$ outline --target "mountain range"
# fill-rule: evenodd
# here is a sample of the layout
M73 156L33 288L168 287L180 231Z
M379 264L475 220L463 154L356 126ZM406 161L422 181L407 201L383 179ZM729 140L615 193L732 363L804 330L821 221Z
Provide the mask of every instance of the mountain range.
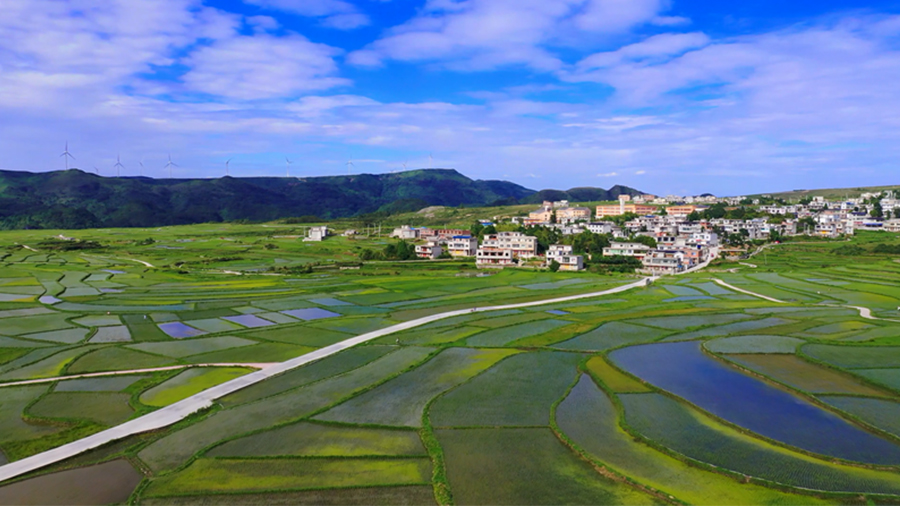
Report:
M0 229L68 229L114 227L145 227L242 220L265 221L291 217L343 218L375 213L387 214L417 210L429 206L482 206L539 203L544 200L569 200L573 202L613 200L621 194L635 195L641 193L631 188L616 185L608 190L597 188L575 188L567 191L549 190L535 191L507 181L473 180L452 169L422 169L389 174L310 177L267 177L200 179L156 179L144 177L103 177L74 169L42 173L0 170Z

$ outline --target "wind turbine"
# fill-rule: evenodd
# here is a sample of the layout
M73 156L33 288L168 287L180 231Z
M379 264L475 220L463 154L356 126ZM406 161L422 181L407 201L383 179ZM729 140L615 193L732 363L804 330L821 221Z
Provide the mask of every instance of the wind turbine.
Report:
M120 177L120 169L125 168L125 167L120 161L120 155L117 154L117 161L115 165L114 164L114 168L116 168L116 178Z
M355 164L353 164L352 160L348 160L346 163L348 174L349 176L351 173L351 167L354 167L355 169Z
M95 166L93 166L96 174L99 175L99 169Z
M173 162L171 158L171 155L169 153L168 157L168 161L164 168L167 168L169 171L169 177L171 180L172 176L172 171L171 167L178 167L178 165Z
M429 153L429 169L433 168L433 157L431 153Z
M229 173L229 169L230 161L234 158L230 158L225 162L226 172L226 177L230 175Z
M286 177L290 177L290 166L291 166L293 162L287 157L285 157L286 165Z
M67 171L69 168L69 160L70 156L74 161L75 157L68 151L68 142L66 141L65 145L65 149L63 153L59 156L64 157L65 157L66 169Z
M140 175L142 178L144 169L143 158L139 161L140 169Z

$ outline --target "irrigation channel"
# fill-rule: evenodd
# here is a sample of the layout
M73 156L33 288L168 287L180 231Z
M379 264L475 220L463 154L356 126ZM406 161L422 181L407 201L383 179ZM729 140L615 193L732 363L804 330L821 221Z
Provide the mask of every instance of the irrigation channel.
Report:
M348 339L295 358L243 376L211 388L173 404L120 425L33 456L0 466L0 483L52 464L59 462L114 441L133 435L172 425L203 409L210 407L215 400L272 377L335 354L352 347L381 337L451 317L475 313L522 308L566 302L615 294L646 286L659 277L647 277L635 282L604 291L522 303L457 310L433 315L405 322Z

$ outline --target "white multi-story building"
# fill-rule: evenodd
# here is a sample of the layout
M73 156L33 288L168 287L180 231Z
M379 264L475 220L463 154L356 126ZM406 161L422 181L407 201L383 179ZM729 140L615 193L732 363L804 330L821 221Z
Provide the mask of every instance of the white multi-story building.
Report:
M311 227L309 228L307 236L303 241L308 241L319 242L324 240L328 235L328 230L327 226L317 226L315 227Z
M490 250L510 250L514 258L531 258L537 256L537 249L538 243L536 237L526 235L519 232L499 232L501 233L485 236L481 249Z
M393 229L391 236L405 240L414 240L419 238L419 229L414 228L406 225Z
M472 257L477 255L478 241L475 237L459 235L461 236L454 236L446 241L447 250L451 256L458 257Z
M715 247L719 245L719 239L718 235L714 232L700 232L696 233L692 233L688 241L688 244L693 244L700 245L708 247Z
M608 234L612 233L619 228L610 222L600 222L598 223L590 223L585 225L585 228L591 232L597 234Z
M443 251L442 247L439 243L435 242L429 242L424 245L416 245L415 248L416 254L418 258L432 259L436 259L441 256Z
M684 253L676 250L653 250L646 255L642 260L643 266L643 270L647 273L655 275L674 274L684 271L686 267L684 259Z
M477 251L476 260L476 266L479 268L501 268L516 265L511 250L500 250L479 248Z
M603 256L627 256L641 259L653 248L641 243L617 243L613 242L609 247L603 249Z
M579 271L584 269L583 256L574 254L572 245L551 245L546 255L546 265L549 266L551 262L556 261L560 266L559 270L564 271Z

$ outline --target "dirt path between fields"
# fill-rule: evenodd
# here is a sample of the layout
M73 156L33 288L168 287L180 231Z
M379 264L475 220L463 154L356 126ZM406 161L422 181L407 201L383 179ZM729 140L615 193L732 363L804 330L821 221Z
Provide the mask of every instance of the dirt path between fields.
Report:
M0 388L46 383L69 380L91 378L147 373L199 367L242 367L260 370L277 365L277 363L211 363L209 364L191 364L170 366L153 368L103 372L79 374L73 375L20 381L0 383Z

